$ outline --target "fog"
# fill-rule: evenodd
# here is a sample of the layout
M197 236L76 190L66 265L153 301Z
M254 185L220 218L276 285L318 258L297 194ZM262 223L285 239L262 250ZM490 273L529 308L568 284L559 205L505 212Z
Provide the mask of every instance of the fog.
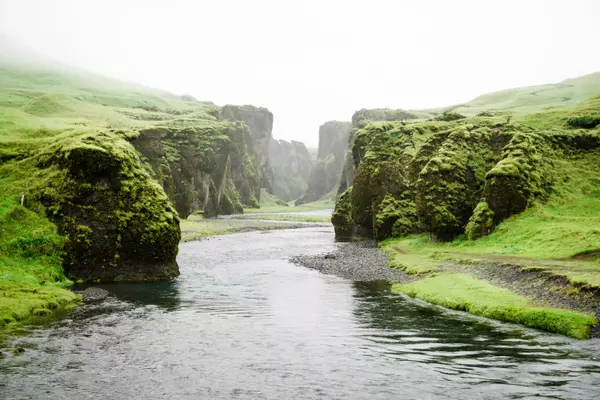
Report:
M268 107L275 115L274 137L299 140L314 148L318 144L318 126L329 119L349 120L354 111L361 108L385 107L414 109L444 106L467 101L480 94L511 87L554 82L600 70L600 52L596 51L600 30L600 2L596 0L546 1L374 1L194 1L108 0L96 1L66 0L0 0L0 32L15 42L39 54L90 71L179 93L189 93L202 100L210 100L218 104L252 104Z

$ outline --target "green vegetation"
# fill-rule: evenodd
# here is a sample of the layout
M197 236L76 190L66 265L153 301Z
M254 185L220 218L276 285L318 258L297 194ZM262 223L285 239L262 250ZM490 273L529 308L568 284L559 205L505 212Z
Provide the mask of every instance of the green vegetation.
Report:
M293 203L288 204L263 189L261 193L261 201L260 208L245 208L243 213L258 213L262 214L267 213L278 213L285 214L318 210L331 209L334 207L334 200L330 198L324 198L314 202L303 204L298 206L294 206Z
M332 220L337 237L364 235L385 240L379 244L390 256L390 266L414 275L416 282L395 287L409 294L435 303L489 317L523 324L580 338L586 336L593 319L570 311L536 307L528 300L510 293L511 283L497 277L512 273L535 274L527 276L558 296L580 296L569 304L587 304L596 311L595 295L600 288L600 169L600 127L597 122L600 111L600 95L574 105L568 100L556 102L556 107L544 109L534 102L515 113L513 120L505 117L508 110L492 107L492 101L508 101L513 94L522 100L523 93L509 92L486 97L485 108L456 107L425 121L375 122L363 121L353 132L353 139L340 189L348 187L337 201ZM556 86L547 91L572 90L572 98L600 92L600 73L573 81L574 87ZM485 281L476 280L471 275L490 279L510 289L497 288ZM465 119L457 113L478 116ZM544 299L544 295L534 291L532 295ZM537 111L527 115L524 110Z
M266 215L262 214L245 216L237 216L233 218L206 219L193 215L181 221L182 237L183 242L198 240L209 237L243 232L273 230L290 228L289 222L320 223L321 224L330 222L330 217L310 216L306 216L281 213L272 213ZM298 223L291 226L297 227Z
M518 323L523 325L569 336L580 339L587 338L591 327L597 322L595 317L578 312L568 310L535 306L532 302L505 289L497 287L468 275L455 273L431 277L406 284L396 284L392 286L395 291L455 310L466 311L475 315L503 321Z
M4 198L0 203L0 330L10 324L24 319L32 315L43 315L62 305L76 301L76 296L64 287L71 283L64 276L61 264L62 247L64 239L56 233L56 227L46 219L20 205L16 198Z
M482 95L465 104L454 106L451 110L471 117L480 113L492 114L514 114L518 116L553 108L577 104L584 101L600 92L600 72L563 81L559 83L510 89ZM443 110L424 110L420 112L434 114Z
M237 121L219 122L219 108L212 103L200 102L190 96L179 96L90 74L47 67L42 68L2 63L0 69L0 321L2 325L45 312L75 298L65 287L73 280L96 281L141 281L171 278L179 274L175 258L180 237L178 213L185 215L201 209L207 214L242 212L242 204L258 205L256 189L261 186L258 163L250 130L247 125Z
M267 204L263 206L261 204L261 208L251 209L244 209L244 212L251 213L293 213L300 212L313 211L333 208L334 203L330 198L325 200L320 200L315 202L303 204L298 206L293 206L271 205Z

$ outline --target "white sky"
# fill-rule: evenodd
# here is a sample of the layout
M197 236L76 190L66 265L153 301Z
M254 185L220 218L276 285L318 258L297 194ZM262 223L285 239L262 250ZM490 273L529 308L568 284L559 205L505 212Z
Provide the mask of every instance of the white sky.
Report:
M445 106L466 101L480 94L511 87L554 82L600 70L600 0L505 0L501 1L421 0L402 1L284 0L160 0L0 0L0 31L42 54L102 74L180 93L186 93L220 104L252 104L268 107L275 115L274 137L300 140L313 147L318 143L318 126L329 119L348 120L356 109L373 107L422 108Z

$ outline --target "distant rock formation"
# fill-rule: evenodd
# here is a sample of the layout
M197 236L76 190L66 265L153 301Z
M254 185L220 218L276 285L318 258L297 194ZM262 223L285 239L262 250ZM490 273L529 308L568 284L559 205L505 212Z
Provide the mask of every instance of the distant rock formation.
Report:
M248 105L239 106L237 105L226 105L219 110L219 119L227 121L242 121L250 130L251 136L253 141L254 151L257 158L260 178L260 186L267 189L267 191L272 192L273 176L269 158L269 147L272 137L273 119L273 115L267 108ZM257 200L260 202L260 189L255 194Z
M281 199L289 202L298 198L304 194L307 188L309 178L311 175L313 164L311 156L304 143L292 140L291 142L271 139L269 148L270 160L273 171L273 193Z
M296 202L297 205L315 201L333 190L339 181L343 167L348 144L348 136L351 126L351 122L329 121L320 126L319 131L319 144L316 164L314 169L308 182L308 187L303 197Z

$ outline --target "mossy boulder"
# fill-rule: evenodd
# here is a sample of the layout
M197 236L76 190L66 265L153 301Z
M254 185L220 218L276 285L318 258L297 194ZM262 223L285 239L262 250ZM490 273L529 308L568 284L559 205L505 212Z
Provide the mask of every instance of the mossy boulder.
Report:
M482 192L485 182L485 174L496 162L500 157L501 148L494 148L492 138L503 133L497 131L492 131L490 127L465 124L452 129L441 136L446 138L420 171L416 184L416 208L421 222L432 238L443 240L449 240L462 233L475 207L481 198Z
M355 235L356 227L352 219L352 204L351 200L352 190L352 186L341 195L336 203L332 216L332 222L334 226L335 234L337 239L350 239Z
M398 200L411 191L411 185L406 168L414 150L413 136L406 132L401 124L384 123L371 123L357 135L353 152L359 153L360 160L354 181L352 196L352 216L355 223L361 226L362 230L374 233L376 215L380 204L388 194ZM366 147L362 144L369 137L369 144L368 151L360 155Z
M504 149L502 159L487 173L484 194L484 199L494 213L495 224L510 216L523 211L536 199L543 200L547 198L550 193L552 183L551 172L550 149L545 138L528 129L524 131L517 131Z
M31 174L18 182L26 187L26 204L28 208L44 214L55 223L59 234L65 237L63 263L66 274L70 279L89 281L141 281L170 279L179 275L176 259L180 237L179 220L177 213L162 189L150 176L144 168L138 153L127 140L128 136L122 132L100 131L77 133L69 132L47 141L39 142L37 150L13 165L5 165L4 168L21 168ZM20 177L14 173L13 179Z
M409 234L418 232L418 221L415 203L412 199L406 198L398 200L388 193L379 205L375 216L374 233L374 237L380 241L388 237L401 237Z
M463 115L457 112L450 110L446 110L441 114L435 117L434 116L434 120L439 121L454 121L467 118Z
M494 212L491 210L486 202L480 202L476 207L465 229L465 235L468 240L475 240L488 235L492 232L495 225L494 220Z

